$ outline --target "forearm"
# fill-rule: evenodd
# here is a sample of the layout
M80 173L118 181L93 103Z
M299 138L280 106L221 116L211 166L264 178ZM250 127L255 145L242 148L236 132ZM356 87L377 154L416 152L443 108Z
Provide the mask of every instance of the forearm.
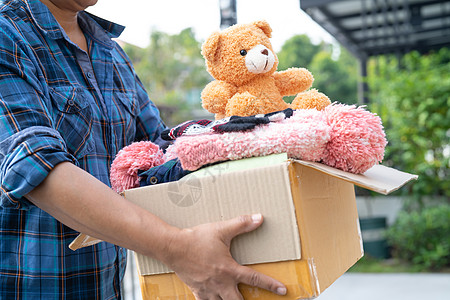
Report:
M164 222L159 218L122 197L91 175L70 163L65 162L57 165L40 185L27 195L28 199L36 205L53 216L64 224L76 230L92 236L162 260L169 240L179 230Z
M239 282L260 287L279 294L286 294L286 288L276 280L235 263L229 252L230 242L236 235L253 230L262 223L261 215L254 218L245 216L222 222L206 224L183 230L170 226L157 217L123 198L89 174L70 163L65 162L57 165L40 185L26 196L30 201L69 227L92 236L127 248L162 261L175 271L190 287L198 299L215 299L222 295L229 295L220 299L242 299L236 286Z

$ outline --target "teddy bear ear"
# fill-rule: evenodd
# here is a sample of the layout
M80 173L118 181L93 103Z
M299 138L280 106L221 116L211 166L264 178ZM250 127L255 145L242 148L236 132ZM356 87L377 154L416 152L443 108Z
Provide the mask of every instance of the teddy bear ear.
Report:
M211 62L215 60L215 56L219 45L220 36L220 32L216 32L209 36L202 46L202 50L201 53L207 60Z
M259 21L253 22L254 25L259 28L265 33L268 38L269 38L273 37L271 36L272 30L268 22L264 20Z

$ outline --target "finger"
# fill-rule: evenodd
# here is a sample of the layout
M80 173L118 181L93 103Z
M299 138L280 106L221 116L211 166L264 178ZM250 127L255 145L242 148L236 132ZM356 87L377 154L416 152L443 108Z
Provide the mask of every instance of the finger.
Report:
M239 272L238 279L239 282L252 286L262 288L277 294L280 295L285 295L287 291L285 286L280 282L268 276L258 272L248 267L240 266L238 272Z
M222 232L225 238L228 243L237 235L252 231L254 230L262 224L263 218L261 214L254 214L252 215L244 215L225 221L221 222Z

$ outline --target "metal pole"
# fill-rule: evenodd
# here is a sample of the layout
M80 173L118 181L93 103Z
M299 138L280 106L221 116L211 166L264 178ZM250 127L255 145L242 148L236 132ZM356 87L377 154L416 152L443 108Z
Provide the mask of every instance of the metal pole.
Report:
M220 25L221 29L224 29L230 26L237 24L237 23L236 0L219 0L220 8L220 12L221 20Z
M359 62L360 66L359 70L358 89L358 100L359 104L366 104L368 101L367 96L368 90L368 86L366 81L367 79L367 55L361 50L359 57ZM367 20L368 18L368 10L366 0L362 0L361 4L362 6L361 10L362 24L362 33L363 39L367 37L369 33Z
M369 90L367 82L367 58L366 56L362 56L359 60L360 68L360 74L358 82L358 102L362 105L364 105L368 103L368 94Z

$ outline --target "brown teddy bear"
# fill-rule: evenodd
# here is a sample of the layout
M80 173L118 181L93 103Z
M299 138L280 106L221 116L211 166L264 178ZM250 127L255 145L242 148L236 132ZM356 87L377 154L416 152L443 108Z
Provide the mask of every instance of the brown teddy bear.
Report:
M278 59L272 48L270 41L272 29L266 21L257 21L252 23L232 26L221 32L213 33L202 46L202 54L206 60L207 70L216 80L209 83L202 92L202 104L205 109L215 114L217 120L231 115L247 116L278 111L290 107L294 109L309 108L315 108L320 110L331 103L328 97L314 89L307 91L311 86L314 80L312 74L304 68L291 68L285 71L277 72ZM291 105L285 102L282 96L297 95Z

